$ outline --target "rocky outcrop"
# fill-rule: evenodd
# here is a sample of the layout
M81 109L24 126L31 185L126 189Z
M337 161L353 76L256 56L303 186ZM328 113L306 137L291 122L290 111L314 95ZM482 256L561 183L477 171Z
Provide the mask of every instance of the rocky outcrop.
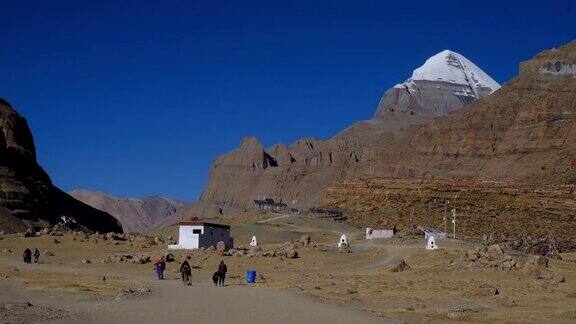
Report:
M162 225L173 220L176 214L185 204L181 202L166 198L153 196L140 199L115 197L99 192L78 189L68 192L72 197L90 206L108 213L120 221L125 232L144 232Z
M416 225L439 227L446 208L457 208L460 221L459 232L466 236L494 235L495 239L503 242L526 235L543 239L554 237L562 246L559 250L574 250L573 232L576 226L573 216L575 206L574 189L576 182L576 143L572 140L576 135L576 79L569 73L552 74L548 69L548 63L559 62L558 66L571 66L576 63L576 40L558 49L543 52L532 60L522 63L521 74L493 94L449 115L409 129L401 139L379 138L376 145L366 148L362 154L367 159L354 170L350 170L349 178L334 185L321 205L326 208L336 208L350 212L349 221L363 226L384 220L405 228Z
M407 231L419 226L444 230L443 218L447 217L447 234L452 237L451 210L456 208L457 216L457 237L478 238L485 237L488 243L498 242L509 243L526 235L535 238L556 238L560 250L576 250L576 243L573 239L576 226L573 215L576 204L576 188L572 186L554 186L532 185L475 181L373 178L371 179L349 179L339 181L330 188L321 203L321 207L343 211L347 217L347 221L355 226L362 227L378 224L394 225L401 231ZM535 247L534 240L529 240L529 247ZM516 249L525 249L516 245Z
M216 159L211 168L208 182L202 194L200 201L205 204L214 204L234 208L245 208L252 205L252 200L265 197L286 203L291 207L305 208L315 205L324 195L327 189L334 181L343 177L351 170L359 168L365 161L366 148L372 147L384 139L397 140L406 135L406 129L410 126L428 121L435 117L444 115L488 94L497 89L499 85L472 63L459 54L451 51L444 51L428 59L425 64L414 72L411 78L389 90L384 94L373 119L356 123L328 140L302 139L288 146L281 143L265 149L256 138L251 137L244 139L238 148Z
M120 224L110 215L92 208L72 198L52 185L50 178L37 163L34 143L31 132L25 119L16 112L7 101L1 99L0 104L0 208L5 211L0 213L0 229L9 232L21 231L24 227L29 228L35 225L41 226L62 221L62 216L92 230L107 231L121 231Z
M576 144L571 140L576 134L576 78L568 74L553 75L539 69L552 61L561 62L562 67L575 64L576 41L560 48L539 54L535 59L522 64L523 68L519 76L512 80L491 96L470 104L467 109L457 111L448 116L437 118L421 127L412 127L404 138L397 140L381 137L373 147L368 147L363 153L367 160L355 173L356 176L373 177L427 178L444 179L474 179L528 183L571 184L576 182L575 158Z

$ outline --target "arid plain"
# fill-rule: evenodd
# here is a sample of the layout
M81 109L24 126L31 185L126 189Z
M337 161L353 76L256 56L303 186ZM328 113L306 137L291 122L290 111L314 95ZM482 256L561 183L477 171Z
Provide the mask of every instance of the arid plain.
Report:
M552 319L558 322L576 322L576 266L574 254L563 254L563 260L552 260L500 250L499 246L486 247L479 244L450 239L439 241L439 249L431 252L425 249L426 240L417 233L401 232L391 239L365 241L359 229L345 224L311 217L276 214L241 213L209 220L213 222L230 224L237 248L230 251L205 250L174 253L174 261L167 264L167 281L154 280L151 260L167 254L168 241L178 239L175 225L148 235L88 235L81 233L52 231L35 237L4 236L0 241L0 322L82 322L139 320L144 321L197 319L222 322L269 322L277 316L287 322L443 322L450 320L477 322L540 322ZM229 270L227 287L213 287L210 278L221 259L227 263ZM193 267L193 285L186 287L179 280L178 266L187 257ZM22 261L22 250L27 247L40 249L40 263L25 265ZM352 253L343 253L336 247L340 234L348 234ZM258 275L255 285L245 285L246 269L254 269ZM256 235L259 241L258 248L248 248L251 235ZM298 253L296 259L285 251Z

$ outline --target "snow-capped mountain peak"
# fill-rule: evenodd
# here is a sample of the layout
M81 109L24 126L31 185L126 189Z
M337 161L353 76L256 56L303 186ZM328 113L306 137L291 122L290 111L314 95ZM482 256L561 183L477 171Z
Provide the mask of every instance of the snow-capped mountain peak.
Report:
M462 55L456 52L449 50L445 50L427 59L422 66L414 70L412 77L405 82L401 84L396 85L396 87L405 87L414 81L435 81L446 82L470 87L474 94L478 97L478 89L482 88L489 91L490 93L495 91L500 88L500 85L481 69L472 62Z
M440 116L445 115L456 109L463 107L479 99L484 98L500 88L499 84L481 69L461 54L447 49L427 59L423 65L413 71L412 77L388 90L382 98L375 113L374 118L379 120L390 118L390 112L403 111L419 118L425 115Z

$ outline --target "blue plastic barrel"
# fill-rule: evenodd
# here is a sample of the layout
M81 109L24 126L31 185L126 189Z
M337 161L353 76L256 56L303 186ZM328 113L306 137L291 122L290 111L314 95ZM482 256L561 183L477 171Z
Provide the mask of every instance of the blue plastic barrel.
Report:
M256 272L252 270L247 270L246 279L247 283L255 283L256 276Z

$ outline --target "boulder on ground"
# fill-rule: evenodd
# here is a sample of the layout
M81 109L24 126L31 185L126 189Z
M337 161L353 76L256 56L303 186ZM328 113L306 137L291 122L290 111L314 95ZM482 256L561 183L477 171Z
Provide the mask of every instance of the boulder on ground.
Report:
M340 253L351 253L351 252L349 244L346 243L342 243L338 248Z
M308 234L304 234L299 240L300 243L305 247L310 245L311 239L309 235Z
M290 250L295 249L295 244L292 242L286 242L282 245L282 249L287 251Z
M449 310L447 314L447 318L454 320L468 320L472 319L473 316L484 315L486 315L475 309L469 307L461 306L456 306Z
M48 250L44 251L44 256L53 256L55 255L54 252L51 251L51 250Z
M118 294L116 298L117 300L121 299L130 298L138 298L143 297L148 295L152 292L149 288L145 287L141 287L139 288L120 288Z
M547 257L539 255L532 255L528 260L528 264L534 266L547 268L548 266L549 261Z
M286 257L289 258L294 259L299 257L299 255L297 251L295 250L288 250L286 253Z
M556 283L561 283L565 282L565 280L564 276L556 272L555 271L552 275L552 276L551 280Z
M389 270L391 272L395 273L407 271L411 270L411 267L406 263L404 259L401 259L393 265Z
M146 244L150 245L154 244L154 240L151 238L146 236L140 235L137 236L133 238L133 240L135 243Z
M262 247L260 246L251 246L249 250L250 252L255 253L260 252L262 251Z
M219 241L216 245L216 250L221 253L224 253L226 249L226 246L224 242L223 241Z
M475 284L469 292L472 296L476 296L485 297L494 296L499 294L499 290L495 287L491 285L484 283L480 284Z
M169 252L165 256L165 261L168 262L174 262L175 260L175 258L173 254Z
M80 261L82 262L80 263L87 264L91 264L91 260L89 259L84 259Z
M476 248L476 252L480 253L481 254L487 253L488 251L488 247L484 246L480 246Z
M59 244L62 242L58 240L59 239L54 238L53 241L55 244Z
M24 237L28 238L29 237L35 237L36 235L36 233L30 229L27 229L24 234Z
M504 252L500 245L498 244L494 244L488 247L488 252L494 252L500 254L504 254Z
M141 264L145 264L151 262L151 260L150 256L146 256L142 255L143 256L137 256L135 259L134 257L135 263Z
M475 250L469 250L467 251L466 252L466 256L465 256L468 261L473 262L477 261L480 257L481 256L479 252Z

